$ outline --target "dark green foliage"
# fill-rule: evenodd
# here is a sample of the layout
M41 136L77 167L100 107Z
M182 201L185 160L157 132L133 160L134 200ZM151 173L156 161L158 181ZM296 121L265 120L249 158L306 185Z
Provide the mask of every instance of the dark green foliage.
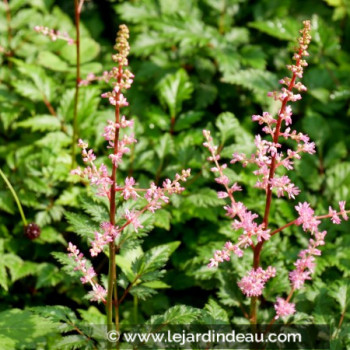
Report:
M308 89L300 103L295 104L293 118L295 129L308 133L317 146L317 154L298 161L292 179L302 191L295 202L274 198L272 205L271 227L279 227L296 217L294 207L298 202L309 201L319 215L327 213L329 204L336 208L339 200L350 200L350 68L349 1L325 1L172 0L96 1L84 3L81 26L82 78L91 72L99 76L112 65L110 58L117 25L124 22L129 26L131 45L130 67L135 76L135 82L128 96L127 116L135 120L135 137L139 140L118 171L117 179L122 184L125 176L133 176L142 188L154 181L159 185L165 179L186 168L192 168L192 176L184 185L187 191L171 198L171 204L152 215L144 214L140 219L144 228L136 232L128 228L120 237L121 249L116 258L120 293L127 291L121 310L124 323L177 324L201 321L211 323L243 323L250 304L238 289L237 282L251 267L252 257L248 252L243 259L234 258L217 269L208 269L206 265L216 249L221 249L227 240L235 241L241 233L233 231L223 209L225 201L218 198L203 142L202 129L209 129L222 151L223 161L228 162L233 152L251 153L254 148L254 134L261 130L251 122L251 115L267 110L275 114L280 106L266 97L267 92L278 88L278 80L285 76L302 19L312 19L313 37L304 82ZM20 345L35 348L45 344L51 349L95 348L102 334L94 334L82 324L105 322L103 305L90 306L84 297L87 292L66 253L67 242L72 241L88 256L89 244L101 222L109 220L108 203L96 198L91 188L70 175L76 56L74 48L59 40L54 42L32 30L37 24L68 32L74 39L73 1L38 0L34 1L10 0L10 36L5 2L0 2L0 167L10 180L20 199L29 222L34 222L42 228L41 236L33 241L26 239L16 204L0 178L0 311L0 344L10 349ZM313 278L295 297L297 311L294 322L328 323L332 328L332 350L349 348L349 308L350 244L349 221L336 226L326 221L322 225L329 233ZM269 282L260 303L259 321L268 323L273 316L273 303L277 296L285 297L289 290L288 274L300 250L306 248L309 237L296 227L290 227L277 235L265 245L262 254L263 267L273 264L277 267L277 277ZM113 118L113 111L99 95L108 89L103 81L80 87L78 113L79 135L102 157L97 160L110 166L102 134L106 121ZM263 214L265 193L254 188L253 168L231 165L225 174L244 189L236 198L244 201L250 210ZM108 249L91 261L103 276L107 275ZM123 210L142 207L142 200L131 205L118 200L116 223L123 224ZM27 320L28 328L21 333L3 331L3 324ZM82 333L71 332L76 325ZM77 163L82 166L81 158L76 154Z

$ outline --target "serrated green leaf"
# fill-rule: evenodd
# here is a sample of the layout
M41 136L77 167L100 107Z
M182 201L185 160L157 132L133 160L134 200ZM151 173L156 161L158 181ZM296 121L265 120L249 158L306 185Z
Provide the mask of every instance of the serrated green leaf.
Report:
M73 227L74 232L78 234L83 237L88 237L86 238L94 239L94 232L99 230L99 225L87 216L83 214L79 214L67 212L66 211L65 216L67 220Z
M204 308L209 314L212 319L212 320L224 322L222 323L228 323L229 319L228 316L227 311L220 306L214 299L209 299L208 303L206 304Z
M250 27L257 29L267 34L282 40L289 40L294 41L296 36L298 32L301 28L300 22L294 19L290 18L286 18L282 19L278 19L259 21L249 23Z
M246 70L242 70L234 74L228 74L223 77L223 81L229 83L237 85L242 86L252 91L257 94L260 99L265 98L266 94L266 91L272 91L276 86L277 81L277 77L272 73L267 71L255 69L250 69Z
M229 112L225 112L220 114L217 118L215 123L217 127L220 131L221 137L221 144L225 144L226 140L231 137L235 135L236 133L239 134L239 132L238 128L240 128L240 125L237 119L234 115L234 114Z
M65 336L60 340L55 343L53 349L62 350L68 350L83 349L81 348L88 350L88 349L92 349L95 347L93 341L86 336L84 335L76 334L78 335L69 335Z
M146 286L144 285L146 284L141 284L143 285L133 286L130 290L130 294L137 297L141 300L144 300L148 298L157 293L154 289L155 288L150 288Z
M136 276L135 274L132 270L132 261L126 257L125 257L121 255L116 255L115 259L116 263L127 277L129 282L133 282Z
M174 146L174 142L169 133L166 133L160 138L159 143L156 148L156 152L158 156L161 160L163 160L165 156L173 152Z
M62 322L67 322L67 321L75 323L78 322L78 319L73 311L68 307L60 305L56 305L52 306L51 305L48 305L44 306L39 306L30 308L31 311L36 314L44 318L45 318L54 323Z
M187 73L183 69L179 69L175 74L169 74L164 78L160 82L157 87L159 92L159 96L161 103L165 105L168 109L171 117L176 118L177 114L181 111L183 102L190 98L193 90L193 86L189 80Z
M55 325L47 320L37 315L34 315L27 311L16 309L7 310L0 313L0 344L5 349L13 349L21 347L24 348L31 348L35 347L36 342L40 340L43 336L56 333Z
M168 231L170 230L170 228L171 214L166 210L162 209L155 211L155 220L154 225L158 227L162 228Z
M43 263L37 266L37 271L38 277L35 288L38 289L44 287L50 287L54 286L61 281L63 277L61 273L59 273L59 269L55 265L48 263Z
M68 70L68 64L60 58L60 57L49 51L42 51L39 53L38 60L38 64L54 71L63 72Z
M1 259L0 262L0 286L6 291L8 291L8 279L6 270L5 265L3 259Z
M198 319L201 313L199 309L184 305L177 305L172 307L168 310L162 315L152 316L150 320L146 323L153 325L167 325L190 324L197 319Z
M14 200L12 194L8 191L0 191L0 209L8 213L13 215L15 212L15 205ZM2 179L0 180L1 182L2 180Z
M194 205L197 208L203 208L214 207L219 206L224 204L223 200L218 198L217 192L213 190L207 188L205 189L201 189L197 191L193 194L189 195L185 200L187 202Z
M145 253L141 260L141 269L137 273L142 276L144 274L151 272L160 268L164 266L164 265L168 260L170 256L179 246L181 242L177 241L157 246L151 249Z
M350 304L350 284L345 281L341 281L340 283L337 283L337 285L333 287L331 291L330 290L329 295L337 301L340 307L342 313L346 311Z
M51 115L38 115L36 116L17 123L17 126L25 128L29 128L33 131L53 131L60 130L61 126L60 122L57 117L55 117Z
M203 118L204 114L203 112L191 111L186 113L180 114L176 121L175 127L174 131L180 131L186 129L190 127L195 123Z
M96 58L100 51L100 47L98 43L92 39L85 37L86 38L81 38L80 43L80 60L82 64L91 61ZM60 56L64 59L71 64L76 64L76 49L75 45L65 45L60 52Z

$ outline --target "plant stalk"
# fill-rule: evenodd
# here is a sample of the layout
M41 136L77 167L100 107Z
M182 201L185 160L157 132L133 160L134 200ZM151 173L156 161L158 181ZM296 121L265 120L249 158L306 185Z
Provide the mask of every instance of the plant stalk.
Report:
M285 111L286 105L287 107L288 97L286 97L283 101L278 115L275 132L273 138L273 143L278 143L279 136L282 123L282 116ZM263 221L264 229L267 229L268 225L272 198L272 190L270 186L267 187L266 196L265 209ZM257 244L254 249L253 264L253 268L256 269L260 266L260 256L264 240L263 240ZM250 320L252 324L257 324L257 297L252 297L251 301L250 316ZM276 156L273 156L271 160L270 173L269 171L268 184L273 179L276 169ZM293 73L291 80L288 86L288 91L291 91L293 88L297 77L295 73ZM300 57L303 51L300 48L298 53ZM300 58L295 62L298 67L300 60Z
M78 111L80 80L80 23L80 16L82 3L79 3L79 0L74 0L75 20L76 34L76 38L75 42L76 46L76 81L75 88L74 105L73 124L72 147L72 155L71 170L75 167L76 160L75 159L76 145L78 137Z
M107 325L108 331L112 330L113 326L113 304L115 308L115 328L118 333L119 331L119 305L117 289L117 272L115 260L116 248L114 241L109 244L109 264L108 281L107 302L106 306L107 310ZM110 196L109 200L110 204L110 221L111 225L115 226L116 202L115 198L116 196L116 173L117 167L115 163L113 162L111 178L112 182L110 190ZM115 132L114 145L114 155L118 154L119 138L119 128L116 128ZM120 106L116 103L115 110L115 122L119 124L120 120ZM121 81L122 70L122 66L119 64L118 85ZM116 100L119 101L120 91L117 92Z
M8 187L16 203L20 213L24 226L28 226L26 225L28 224L21 204L16 192L12 186L10 182L6 176L0 168L0 176L1 176Z

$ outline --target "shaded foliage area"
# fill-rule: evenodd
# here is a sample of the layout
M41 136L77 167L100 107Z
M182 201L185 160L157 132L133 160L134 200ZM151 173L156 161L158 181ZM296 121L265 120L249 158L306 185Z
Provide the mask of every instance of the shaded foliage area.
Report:
M163 252L154 266L148 266L155 278L135 287L133 296L128 295L121 311L124 322L143 322L158 314L163 323L178 315L183 323L197 320L200 314L208 317L207 322L247 323L244 314L250 307L235 283L251 268L252 255L239 260L234 257L216 270L206 266L214 250L222 247L226 240L235 240L239 233L232 230L222 208L225 202L217 197L203 146L202 128L210 129L226 160L235 152L251 153L258 128L251 123L251 115L266 110L276 114L279 105L266 97L267 92L278 88L278 80L286 74L285 64L290 64L296 36L304 19L311 19L313 28L309 62L303 79L308 91L295 108L293 117L298 129L308 134L316 142L317 156L305 156L297 165L292 181L303 191L294 202L273 198L271 224L277 228L296 217L294 206L303 201L309 201L319 214L328 213L328 205L335 205L340 200L350 201L350 68L349 1L285 1L281 2L237 0L160 0L108 1L87 1L83 7L81 27L81 74L84 79L91 71L98 76L111 67L110 59L116 29L120 23L126 23L130 28L131 54L129 63L136 78L128 96L127 118L134 119L138 142L121 168L120 177L134 176L143 188L154 178L159 183L184 168L193 169L184 194L171 199L171 205L159 211L147 227L148 236L139 236L134 248L121 253L117 263L122 275L120 288L125 289L158 248ZM88 241L105 214L105 204L93 201L91 189L70 176L76 56L74 47L63 41L52 41L34 32L34 25L42 25L67 32L74 38L73 1L37 0L33 1L14 0L0 3L0 167L10 180L22 202L27 218L41 226L42 232L38 239L31 241L25 237L16 204L4 182L0 181L0 323L27 317L37 332L28 331L27 344L44 344L61 349L95 345L85 329L79 336L62 337L54 332L58 324L67 333L84 323L103 323L104 305L90 306L78 278L63 267L67 242L72 240L88 251ZM298 312L292 321L330 324L334 337L331 349L342 349L349 345L349 299L350 245L349 222L334 227L325 221L324 226L329 232L322 256L318 261L314 279L295 297ZM287 229L266 244L261 257L264 266L277 262L278 276L269 282L260 303L259 321L268 322L273 316L273 301L288 289L288 273L300 250L306 247L308 238L297 226ZM105 154L102 133L106 121L113 118L113 112L99 96L108 86L102 80L80 88L78 111L79 136L93 145L99 154ZM255 179L250 170L234 165L226 173L230 180L239 182L244 188L237 198L244 198L248 207L261 215L264 208L264 193L253 187ZM0 333L0 341L10 347L20 346L15 335L7 336ZM98 271L106 275L109 264L104 256L97 261ZM52 326L43 334L39 332L44 317ZM41 309L41 305L57 305L47 309ZM109 164L106 156L98 160Z

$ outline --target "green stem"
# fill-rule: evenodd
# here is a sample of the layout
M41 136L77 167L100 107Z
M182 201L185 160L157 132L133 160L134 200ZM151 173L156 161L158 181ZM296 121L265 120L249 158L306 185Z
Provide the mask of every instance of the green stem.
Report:
M109 331L113 330L113 299L114 279L115 251L115 247L114 242L111 242L109 246L109 265L108 280L107 301L107 325L108 331Z
M78 0L74 0L75 13L76 35L76 80L75 89L74 106L73 125L72 148L72 156L71 169L75 168L75 153L76 145L78 137L78 110L80 79L80 15L81 7Z
M0 174L4 181L8 187L14 198L18 207L20 213L24 226L27 226L27 221L25 217L23 209L19 199L14 189L6 176L0 168Z
M135 326L138 322L138 297L136 296L134 296L133 304L134 320Z

